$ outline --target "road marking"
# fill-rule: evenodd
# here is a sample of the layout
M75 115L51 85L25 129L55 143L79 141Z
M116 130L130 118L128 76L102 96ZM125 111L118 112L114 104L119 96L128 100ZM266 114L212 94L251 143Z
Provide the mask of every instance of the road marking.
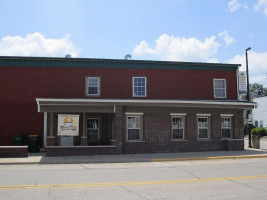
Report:
M200 160L209 160L226 159L239 159L256 158L267 158L267 154L262 154L258 155L250 155L234 156L226 156L210 157L200 157L184 158L175 158L159 159L152 159L149 161L153 162L157 162L170 161L183 161Z
M263 179L267 178L267 175L258 175L256 176L249 176L231 177L211 178L192 179L188 179L168 180L148 181L144 181L126 182L120 182L100 183L94 183L74 184L57 184L37 185L13 185L0 186L0 190L9 189L32 189L53 188L65 188L86 187L93 187L114 186L120 186L141 185L149 185L160 184L191 183L201 182L222 181L227 181L240 180L259 179Z

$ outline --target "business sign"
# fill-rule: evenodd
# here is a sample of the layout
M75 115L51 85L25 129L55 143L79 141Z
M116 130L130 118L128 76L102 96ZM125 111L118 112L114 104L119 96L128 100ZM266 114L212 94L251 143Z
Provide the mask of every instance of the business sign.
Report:
M242 71L241 71L239 73L239 91L246 92L247 90L247 86L246 79L247 81L246 72Z
M79 134L79 115L62 114L58 114L58 135L61 136L78 136Z

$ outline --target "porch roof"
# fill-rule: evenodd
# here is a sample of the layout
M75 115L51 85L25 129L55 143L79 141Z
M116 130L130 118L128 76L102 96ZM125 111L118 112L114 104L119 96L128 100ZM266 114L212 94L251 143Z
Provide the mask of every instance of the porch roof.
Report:
M225 100L158 100L152 99L154 100L148 99L70 99L48 98L37 98L38 112L90 112L115 113L115 105L138 106L144 106L167 107L190 107L213 108L225 108L246 110L250 110L257 107L257 103L237 100L233 101Z

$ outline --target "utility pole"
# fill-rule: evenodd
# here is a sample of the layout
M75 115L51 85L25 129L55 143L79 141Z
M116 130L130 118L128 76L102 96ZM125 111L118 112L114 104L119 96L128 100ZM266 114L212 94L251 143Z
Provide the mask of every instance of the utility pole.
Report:
M246 65L247 81L247 101L250 101L249 95L250 96L249 80L249 73L248 64L248 60L247 51L251 50L250 46L249 48L246 49ZM249 121L249 116L251 113L250 109L249 111L248 109L247 114L248 126L249 142L248 147L251 148L252 148L251 141L251 125Z

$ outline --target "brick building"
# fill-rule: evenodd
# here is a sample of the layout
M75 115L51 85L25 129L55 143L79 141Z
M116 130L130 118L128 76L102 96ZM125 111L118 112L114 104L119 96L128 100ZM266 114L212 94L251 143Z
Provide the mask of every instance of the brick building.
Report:
M2 93L0 101L1 126L0 139L0 145L12 145L12 139L14 135L39 135L41 142L46 148L47 156L141 153L230 150L240 150L244 149L243 140L243 109L253 109L255 103L238 100L238 84L237 77L239 65L231 64L222 64L200 63L153 61L102 59L27 57L0 57L0 86Z

